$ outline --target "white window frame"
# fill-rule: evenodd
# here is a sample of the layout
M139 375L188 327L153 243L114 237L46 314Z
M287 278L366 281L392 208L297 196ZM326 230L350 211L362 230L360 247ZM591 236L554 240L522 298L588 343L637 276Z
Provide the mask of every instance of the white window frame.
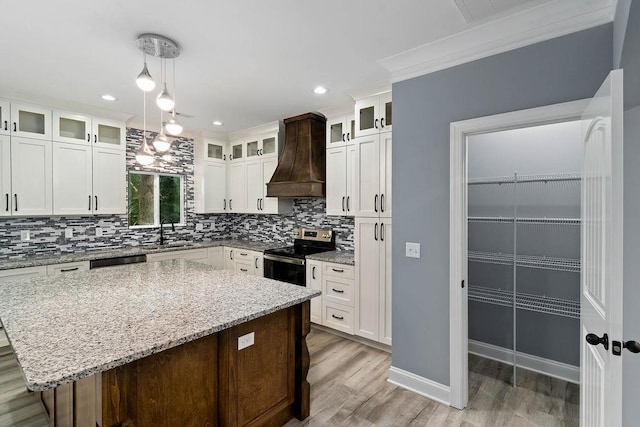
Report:
M174 223L174 226L185 226L185 182L184 175L164 173L141 171L132 170L127 173L130 174L134 174L154 176L154 224L142 225L129 225L129 229L160 228L160 176L177 177L180 179L180 223ZM127 212L127 221L129 221L129 215ZM127 198L130 196L127 190ZM129 183L129 176L127 181Z

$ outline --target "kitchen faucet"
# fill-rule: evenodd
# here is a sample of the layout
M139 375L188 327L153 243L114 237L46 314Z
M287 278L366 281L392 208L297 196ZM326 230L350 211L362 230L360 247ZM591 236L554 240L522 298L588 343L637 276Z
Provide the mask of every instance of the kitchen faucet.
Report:
M163 225L169 222L164 219L162 219L160 223L160 240L159 244L162 245L164 245L164 238ZM172 231L175 231L175 227L173 222L170 222Z

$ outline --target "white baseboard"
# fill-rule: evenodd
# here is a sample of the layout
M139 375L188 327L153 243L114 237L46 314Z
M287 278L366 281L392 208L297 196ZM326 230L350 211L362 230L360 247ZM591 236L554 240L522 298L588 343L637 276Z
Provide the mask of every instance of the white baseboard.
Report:
M449 387L401 369L391 366L389 372L388 382L426 397L430 399L444 404L450 406L450 389Z
M519 367L573 383L579 384L580 380L580 368L575 366L532 355L518 352L516 356L516 363ZM508 364L513 364L513 355L512 350L497 346L473 340L469 340L468 349L469 353Z

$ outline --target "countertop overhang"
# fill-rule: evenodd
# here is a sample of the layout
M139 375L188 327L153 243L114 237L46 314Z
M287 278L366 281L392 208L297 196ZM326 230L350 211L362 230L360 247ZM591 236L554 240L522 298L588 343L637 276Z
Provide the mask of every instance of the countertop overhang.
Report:
M105 371L288 307L293 306L320 295L320 291L228 270L218 270L210 266L185 260L167 261L132 265L0 283L0 317L30 390L41 391Z

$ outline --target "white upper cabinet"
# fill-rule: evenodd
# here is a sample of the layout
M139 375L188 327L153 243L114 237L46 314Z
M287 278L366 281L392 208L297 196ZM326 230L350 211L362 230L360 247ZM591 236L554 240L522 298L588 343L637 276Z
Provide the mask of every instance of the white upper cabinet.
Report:
M356 101L355 126L356 137L377 134L381 132L392 132L392 100L391 91L386 93Z
M247 160L245 164L246 170L247 206L246 213L260 213L260 203L264 195L263 192L263 186L262 163L260 159L254 159L250 160Z
M347 171L347 154L344 146L331 148L326 150L326 215L346 215Z
M235 141L230 143L229 158L230 162L235 163L240 162L244 162L245 158L246 149L245 147L245 143L241 141Z
M9 135L11 131L10 106L10 102L7 100L0 99L0 135Z
M126 152L122 151L99 147L94 145L93 150L93 206L92 204L93 213L98 215L127 214L126 197L127 182L126 163Z
M392 136L391 132L382 134L360 137L356 139L356 170L354 203L355 211L355 216L368 217L392 217L392 211L391 176Z
M53 148L53 215L82 215L93 214L93 196L92 147L85 140L85 145L74 143L54 143Z
M124 151L126 150L126 127L125 123L107 119L97 118L93 118L92 123L93 143L95 147L103 148L116 149Z
M205 141L203 145L204 147L204 151L203 156L204 160L210 162L223 163L227 160L226 145L225 143L213 141Z
M348 116L340 116L328 119L327 118L326 131L326 148L328 149L352 143L352 141L355 137L355 118L353 114Z
M211 162L207 162L203 165L204 173L204 179L205 183L204 188L204 212L209 213L221 213L226 212L227 206L226 181L226 167L224 163Z
M92 121L91 117L84 115L69 112L53 111L53 140L63 142L87 145L91 146L92 138Z
M28 216L51 215L53 211L52 196L52 145L51 141L27 138L11 137L11 172L12 181L11 186L13 195L12 200L12 215Z
M247 209L247 203L245 162L235 161L232 159L229 166L228 173L229 182L228 185L228 212L235 213L244 213Z
M21 104L11 103L11 124L10 128L12 136L46 140L52 140L52 110L45 107L36 106Z
M11 176L11 150L10 137L4 135L0 135L0 194L1 198L0 213L0 217L5 216L10 216L12 211L12 203Z
M227 192L227 143L213 140L204 139L195 141L194 197L195 213L222 213L227 212L228 203Z

